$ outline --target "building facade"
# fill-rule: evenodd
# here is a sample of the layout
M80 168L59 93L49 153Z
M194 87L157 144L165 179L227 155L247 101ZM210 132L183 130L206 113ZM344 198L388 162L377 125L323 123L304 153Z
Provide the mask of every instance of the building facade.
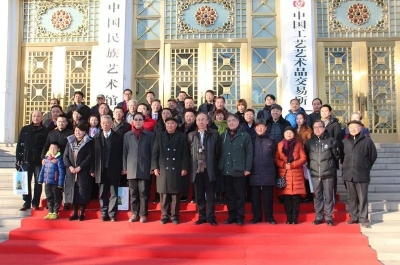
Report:
M236 110L236 100L243 98L256 110L263 108L265 94L274 94L287 112L290 98L299 97L304 107L311 112L311 99L318 97L333 107L335 116L345 125L353 111L362 111L364 124L369 127L376 141L397 142L399 138L397 113L398 109L400 71L395 61L400 59L400 0L183 0L5 0L0 11L0 21L7 25L0 51L0 136L0 142L14 142L19 129L30 122L30 113L37 109L47 113L50 98L59 98L63 107L71 104L74 91L83 91L87 105L94 106L96 94L105 94L111 107L122 100L122 89L131 88L135 99L144 102L146 91L152 91L163 103L183 90L193 97L198 106L203 102L205 91L211 89L226 98L228 110Z

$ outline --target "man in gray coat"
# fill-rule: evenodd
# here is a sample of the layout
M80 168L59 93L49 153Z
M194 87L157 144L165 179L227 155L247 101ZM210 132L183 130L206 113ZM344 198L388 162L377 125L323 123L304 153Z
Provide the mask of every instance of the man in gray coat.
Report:
M123 174L127 174L131 196L131 207L132 215L128 222L134 222L138 221L140 216L140 223L147 223L148 208L149 190L151 178L151 156L153 144L155 137L154 133L147 131L144 127L145 116L141 113L135 113L133 117L133 122L132 131L127 132L124 136L123 159Z
M194 131L188 134L188 138L191 155L191 168L190 177L194 185L196 192L196 201L199 215L199 219L194 223L197 225L208 222L213 226L217 225L215 218L215 188L217 167L216 162L218 160L219 140L219 135L217 131L212 129L208 129L207 127L209 120L208 114L203 113L199 113L196 118L197 130ZM205 199L205 193L207 196L207 203Z
M165 224L171 219L174 224L179 224L180 197L183 190L183 177L187 177L186 175L189 168L189 163L190 153L186 135L176 130L178 124L175 118L170 117L165 120L166 131L163 132L157 135L154 143L152 155L152 164L151 168L157 177L157 190L160 194L161 209L162 217L160 223ZM171 203L171 214L168 210Z

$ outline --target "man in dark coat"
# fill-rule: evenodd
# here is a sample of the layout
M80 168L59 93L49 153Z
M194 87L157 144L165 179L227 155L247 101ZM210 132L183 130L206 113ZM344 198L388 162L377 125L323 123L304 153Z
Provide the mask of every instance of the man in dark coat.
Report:
M19 134L16 150L16 167L18 171L22 167L23 171L27 171L28 181L28 194L23 196L24 203L21 209L19 210L24 211L31 208L31 204L36 210L39 206L42 190L42 186L38 182L39 175L41 168L41 155L42 149L47 137L48 131L46 127L42 125L42 119L43 117L41 112L37 110L32 112L32 123L23 127ZM34 176L34 189L33 200L32 197L31 184L32 180L32 176Z
M123 160L123 174L127 174L131 196L131 207L132 215L129 221L134 222L138 221L140 216L140 222L143 223L147 222L148 208L149 190L151 178L151 157L155 134L144 129L144 124L145 116L141 113L137 113L134 115L133 126L133 130L124 135Z
M362 128L362 122L354 120L348 123L349 131L351 136L343 140L343 151L344 155L343 166L343 177L347 190L347 207L350 217L349 224L357 223L359 222L364 227L368 227L369 220L368 217L368 188L370 181L370 171L377 158L377 151L374 143L369 137L365 137L361 132Z
M51 114L50 118L45 121L43 121L43 125L50 131L55 129L57 126L57 117L63 113L62 107L58 105L55 105L51 107L50 116ZM71 125L70 127L72 128Z
M221 170L224 177L226 189L226 199L229 217L224 223L227 224L231 224L235 222L240 226L244 225L245 201L246 185L246 178L250 173L252 167L253 157L253 147L250 135L244 131L239 125L239 117L236 115L229 114L227 118L228 129L224 133L220 135L221 139L221 155L219 161L218 168Z
M314 125L313 124L316 120L320 120L321 119L321 115L320 111L322 104L322 100L318 98L315 98L312 102L313 112L309 115L310 121L310 125Z
M281 106L277 104L273 104L271 107L271 118L267 121L266 126L267 124L267 135L272 139L278 144L283 138L284 129L289 126L291 126L289 122L282 117L282 108Z
M333 222L332 218L334 207L334 190L335 178L337 177L336 162L340 157L339 143L326 132L324 122L320 120L316 120L313 125L313 133L311 138L306 141L305 150L311 175L311 179L314 189L314 206L316 215L313 224L318 225L323 222L324 214L325 211L325 220L328 226L332 226Z
M250 223L254 224L262 221L262 204L264 205L264 209L265 221L271 224L276 224L273 215L273 193L276 180L276 168L274 160L276 145L275 141L268 137L266 133L267 129L265 120L261 119L257 119L255 122L255 129L256 135L252 137L253 149L253 163L249 181L250 179L250 185L252 189L252 206L253 218ZM261 201L261 194L263 198L263 204Z
M190 153L186 135L176 130L178 124L175 118L170 117L165 120L166 130L160 134L157 134L153 149L152 158L152 164L151 168L157 177L157 190L160 194L161 200L161 214L162 212L161 224L165 224L171 219L174 224L179 224L180 197L183 190L183 182L182 177L187 177L186 175L189 168L189 163ZM171 203L171 214L169 214L168 209Z
M257 119L262 119L266 120L270 119L271 115L271 107L274 103L275 105L276 98L275 96L271 94L267 94L265 97L265 107L257 113Z
M194 185L196 193L196 201L199 215L199 219L194 223L197 225L208 222L213 226L217 225L215 218L215 185L217 177L217 164L219 152L219 135L217 131L212 129L207 128L209 121L208 115L205 113L199 113L196 118L197 130L194 131L188 134L188 138L191 155L191 169L190 176L191 180ZM207 197L207 203L206 200L205 193Z
M207 90L205 94L205 96L206 102L200 105L198 109L198 111L206 114L214 110L214 96L215 94L213 90Z
M67 127L68 123L67 117L63 114L62 114L58 116L57 121L57 127L53 130L48 133L46 141L44 144L41 155L42 160L44 160L46 153L49 149L51 142L55 142L59 143L60 151L61 154L64 154L65 149L68 142L67 137L73 134L74 133L71 129Z
M68 107L66 111L67 118L71 119L73 111L78 109L81 110L82 116L82 120L86 122L87 122L91 114L91 110L88 106L83 103L84 96L82 92L78 91L77 90L74 94L74 104L73 104L69 106Z
M117 107L114 108L114 112L113 113L114 119L112 127L113 130L123 136L123 135L131 130L131 124L130 124L124 120L124 111L122 107L117 106Z
M94 153L94 160L92 164L92 173L95 177L100 189L100 203L101 221L116 221L116 215L118 207L118 188L122 171L123 141L123 135L116 133L111 129L112 123L112 118L108 115L103 115L101 118L101 131L93 137ZM110 192L110 199L108 195Z
M100 116L99 113L99 106L107 101L106 100L106 99L104 95L102 94L98 94L96 98L97 104L91 107L91 114L95 114L99 116ZM113 112L110 110L108 110L108 115L113 116Z

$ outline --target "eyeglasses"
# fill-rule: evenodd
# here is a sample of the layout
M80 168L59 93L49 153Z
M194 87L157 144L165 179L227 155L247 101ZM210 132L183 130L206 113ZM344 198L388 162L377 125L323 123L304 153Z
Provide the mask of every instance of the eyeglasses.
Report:
M143 121L143 119L134 119L134 121L138 122Z

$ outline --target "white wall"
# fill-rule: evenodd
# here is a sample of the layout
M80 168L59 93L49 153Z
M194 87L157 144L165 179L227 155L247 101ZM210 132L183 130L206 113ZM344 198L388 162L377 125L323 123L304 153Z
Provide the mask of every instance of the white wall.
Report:
M17 140L15 136L16 125L18 120L17 105L19 101L17 100L18 66L18 46L19 18L18 13L19 5L19 1L11 0L2 1L2 6L0 9L0 25L2 25L2 29L1 34L2 42L0 42L0 142L14 143Z

